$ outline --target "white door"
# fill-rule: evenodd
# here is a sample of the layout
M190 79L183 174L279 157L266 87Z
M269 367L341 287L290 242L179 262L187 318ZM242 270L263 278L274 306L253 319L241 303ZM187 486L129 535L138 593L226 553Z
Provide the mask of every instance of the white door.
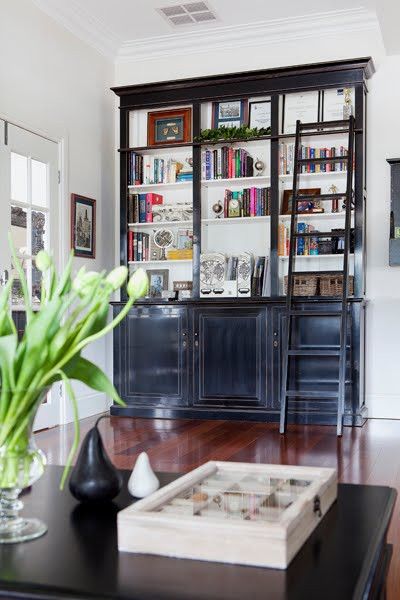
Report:
M7 232L11 231L13 242L26 275L33 309L40 303L40 272L35 268L34 258L40 249L50 250L59 269L61 253L59 227L58 143L11 124L6 124L5 129L4 144L0 144L0 207L0 250L2 257L0 261L0 273L5 270L14 276L11 304L12 311L23 311L23 306L21 288L17 273L12 264L7 241ZM60 421L60 395L58 386L53 386L53 390L48 395L39 410L35 423L35 430L57 425Z

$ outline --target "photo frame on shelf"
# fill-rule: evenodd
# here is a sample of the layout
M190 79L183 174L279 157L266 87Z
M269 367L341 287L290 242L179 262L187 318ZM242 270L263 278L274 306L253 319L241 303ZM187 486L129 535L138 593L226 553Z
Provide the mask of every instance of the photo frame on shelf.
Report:
M149 112L147 122L147 140L148 146L156 146L180 143L190 143L192 140L192 109L188 107L178 109Z
M168 290L169 276L169 269L162 269L158 270L154 269L145 270L149 280L149 296L152 298L158 298L162 297L162 292Z
M213 102L212 107L212 129L217 129L222 126L227 127L239 127L242 125L247 124L248 120L248 103L247 99L242 99L240 100L236 100L217 102Z
M262 100L258 101L253 101L249 103L249 128L257 128L259 129L264 128L266 129L271 127L271 100Z
M325 211L320 208L316 201L309 200L305 200L298 204L298 213L321 213ZM290 190L284 190L282 199L281 212L282 215L286 215L291 214L292 206L292 198L293 190L289 189ZM308 189L299 189L298 192L299 194L310 195L321 195L321 188L310 188Z
M321 93L317 90L302 92L283 95L282 120L281 133L295 133L296 129L296 121L299 120L304 123L315 122L319 121L320 115L320 111Z
M95 258L96 244L96 200L73 193L71 196L71 247L76 257L89 258Z

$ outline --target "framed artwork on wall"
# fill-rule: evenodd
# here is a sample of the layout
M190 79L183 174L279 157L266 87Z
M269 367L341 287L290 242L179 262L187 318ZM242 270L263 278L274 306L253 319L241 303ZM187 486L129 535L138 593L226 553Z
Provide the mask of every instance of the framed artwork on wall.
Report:
M242 125L247 124L248 116L248 101L244 99L238 100L217 102L213 102L212 111L212 128L215 129L223 126L226 127L239 127Z
M96 200L85 197L78 194L71 194L71 247L74 251L74 255L78 257L91 258L95 258L96 242Z
M192 112L190 107L177 109L151 112L148 113L148 145L153 146L192 142L191 141L192 117Z
M261 100L259 101L254 101L249 103L249 127L252 128L258 128L258 129L271 127L271 100Z

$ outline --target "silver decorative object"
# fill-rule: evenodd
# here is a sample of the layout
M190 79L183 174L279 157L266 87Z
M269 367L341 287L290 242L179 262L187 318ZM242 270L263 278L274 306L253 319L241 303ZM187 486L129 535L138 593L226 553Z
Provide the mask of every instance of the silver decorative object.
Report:
M212 209L217 219L221 218L224 208L221 201L219 199L214 205L213 203Z
M174 241L174 235L172 231L168 229L160 228L154 232L154 244L162 250L161 260L165 260L166 256L165 253L166 249L172 246Z
M260 176L264 170L265 166L265 163L261 160L257 158L254 164L254 167L257 172L257 176Z

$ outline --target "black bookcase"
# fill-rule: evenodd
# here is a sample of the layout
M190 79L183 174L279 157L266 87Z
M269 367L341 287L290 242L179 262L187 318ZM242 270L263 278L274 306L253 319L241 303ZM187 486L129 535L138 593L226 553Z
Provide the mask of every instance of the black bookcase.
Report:
M269 97L271 101L271 135L256 143L269 145L271 204L270 217L265 225L269 230L270 292L269 297L243 298L200 298L200 256L202 245L202 208L201 153L205 143L196 142L185 145L193 154L193 266L193 293L191 299L182 301L144 300L137 303L128 317L114 334L114 382L127 404L127 408L111 407L112 414L169 418L186 417L277 421L279 417L279 399L281 356L280 346L284 316L281 259L278 254L281 195L279 165L280 144L294 135L282 133L282 102L285 95L315 90L321 91L342 88L353 88L356 132L354 198L354 296L349 299L348 357L345 425L362 425L368 413L364 401L364 371L365 209L366 197L365 170L367 81L374 70L370 57L334 62L112 88L120 99L120 262L127 265L127 175L129 152L147 152L147 147L130 148L129 124L132 111L191 105L193 137L201 133L201 105L208 102L251 97ZM293 364L290 373L294 386L300 386L306 381L309 388L321 392L321 397L313 400L299 399L289 404L289 422L332 424L336 419L336 407L332 401L324 397L324 391L335 384L333 363L307 358ZM327 316L321 328L321 317L300 319L297 334L299 347L337 348L339 342L339 321ZM299 309L306 306L317 311L338 307L338 298L311 297L297 299ZM121 302L112 305L115 313L120 310Z

